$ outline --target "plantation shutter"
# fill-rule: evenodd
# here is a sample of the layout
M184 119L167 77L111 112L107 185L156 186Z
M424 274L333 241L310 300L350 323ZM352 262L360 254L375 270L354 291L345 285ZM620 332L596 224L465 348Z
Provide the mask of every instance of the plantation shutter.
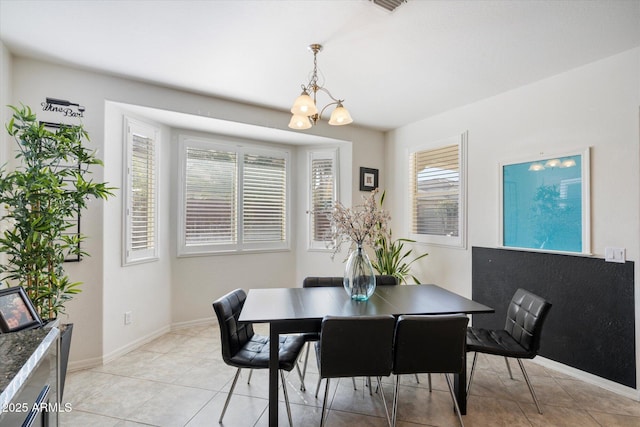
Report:
M422 235L448 236L452 237L459 236L460 174L460 153L459 144L429 150L419 151L411 154L411 171L410 182L412 194L412 233Z
M267 155L245 154L243 168L243 226L242 230L244 243L267 242L285 242L286 235L286 158L274 155Z
M335 167L335 160L333 156L328 157L312 156L311 163L311 209L314 213L311 219L312 223L311 230L311 241L326 242L331 240L331 224L328 216L332 211L336 198L335 188L336 184Z
M157 254L157 137L159 130L148 125L127 119L127 173L125 213L126 221L126 235L125 264L148 259L155 259Z
M237 219L236 211L237 207L236 191L237 185L237 153L190 147L187 147L186 152L184 209L185 209L185 245L222 244L237 243L236 227Z

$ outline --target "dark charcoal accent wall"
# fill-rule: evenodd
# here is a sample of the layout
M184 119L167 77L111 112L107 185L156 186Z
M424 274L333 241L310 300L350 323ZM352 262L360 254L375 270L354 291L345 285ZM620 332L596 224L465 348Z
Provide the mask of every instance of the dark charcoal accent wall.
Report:
M474 315L473 326L485 328L503 328L508 304L517 288L524 288L548 300L553 304L543 329L539 354L544 357L630 387L636 388L634 301L634 262L610 263L598 258L476 247L472 247L472 292L474 300L495 308L495 314Z

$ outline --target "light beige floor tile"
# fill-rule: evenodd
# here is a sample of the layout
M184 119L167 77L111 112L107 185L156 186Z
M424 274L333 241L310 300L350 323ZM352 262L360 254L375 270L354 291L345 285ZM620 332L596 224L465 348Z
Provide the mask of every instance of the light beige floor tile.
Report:
M610 427L635 427L640 426L640 417L629 416L623 415L618 415L602 413L593 411L588 411L590 414L600 425Z
M113 376L112 382L91 396L91 399L83 400L77 403L72 402L74 408L84 411L107 416L114 416L124 419L128 419L134 413L136 409L155 396L156 389L158 384L151 381L137 379L117 376Z
M99 415L77 410L73 410L70 412L59 414L59 427L85 427L89 426L96 427L116 427L122 420L116 418Z
M221 414L228 393L218 393L185 425L188 427L209 427L218 425L225 427L250 427L254 425L267 408L268 403L267 399L251 398L246 396L233 394L223 420L223 424L218 424L218 420Z
M600 412L621 415L628 415L640 417L640 402L624 397L592 385L576 380L557 380L566 391L581 407Z
M503 400L481 396L474 396L467 402L467 415L462 417L466 427L532 427L518 403L512 400Z
M153 397L137 408L135 412L128 418L134 421L158 425L165 427L182 427L200 411L214 396L216 392L186 387L167 384L158 384Z
M222 361L214 360L199 360L196 364L189 366L185 372L173 381L173 384L210 390L217 391L223 390L225 386L229 386L232 380L236 369L231 368Z
M576 408L571 408L552 406L547 405L543 407L543 414L539 414L534 404L520 404L528 419L534 427L600 427L599 423L584 409Z

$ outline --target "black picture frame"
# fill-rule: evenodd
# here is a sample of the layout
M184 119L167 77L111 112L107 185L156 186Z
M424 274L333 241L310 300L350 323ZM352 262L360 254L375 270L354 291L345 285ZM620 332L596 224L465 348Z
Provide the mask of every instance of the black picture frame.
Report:
M22 287L17 286L4 289L0 289L0 329L3 333L7 333L35 327L42 325L42 322L33 304Z
M378 178L379 170L377 169L362 167L360 167L360 191L372 191L378 187Z

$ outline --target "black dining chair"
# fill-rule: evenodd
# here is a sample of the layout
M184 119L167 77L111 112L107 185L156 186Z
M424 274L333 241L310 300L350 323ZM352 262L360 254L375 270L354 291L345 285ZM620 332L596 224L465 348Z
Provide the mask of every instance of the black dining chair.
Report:
M539 413L543 414L532 384L525 369L522 359L533 359L537 354L540 347L542 328L552 304L546 300L524 289L517 289L509 305L504 330L494 330L470 327L467 332L467 351L475 352L467 391L468 396L476 366L478 352L482 353L501 356L505 358L510 377L514 379L507 358L515 358L518 362L525 380Z
M381 386L380 377L390 375L392 368L393 346L393 338L396 319L391 315L381 315L377 316L325 316L322 322L320 337L320 341L316 343L316 353L320 380L326 379L320 427L324 426L326 418L326 408L331 378L354 377L358 376L369 377L376 377L388 422L391 426L390 419L383 391Z
M395 329L394 345L393 372L396 376L392 414L393 426L396 425L398 409L400 374L439 373L444 374L458 417L461 426L464 426L456 397L451 380L447 374L457 374L466 369L465 362L465 336L468 323L468 318L464 315L435 315L431 316L403 315L398 318Z
M270 342L268 337L254 333L252 323L239 323L238 319L246 298L246 293L241 289L236 289L213 302L213 307L218 320L222 346L222 356L225 364L238 368L235 375L221 414L219 420L221 424L242 368L257 369L269 369L269 352ZM304 337L297 335L286 335L280 337L279 350L279 369L290 426L293 426L286 384L283 371L290 371L297 366L297 360L305 343ZM299 370L297 371L302 381L302 376Z
M343 287L343 277L331 277L333 276L321 277L312 276L310 277L306 277L303 281L303 288L328 287ZM316 332L302 334L304 335L307 344L302 372L302 379L301 390L305 391L304 379L306 378L306 374L310 347L312 342L317 342L320 338L320 334ZM399 284L397 278L391 275L376 275L376 286L390 286ZM352 382L355 390L356 388L355 377Z

